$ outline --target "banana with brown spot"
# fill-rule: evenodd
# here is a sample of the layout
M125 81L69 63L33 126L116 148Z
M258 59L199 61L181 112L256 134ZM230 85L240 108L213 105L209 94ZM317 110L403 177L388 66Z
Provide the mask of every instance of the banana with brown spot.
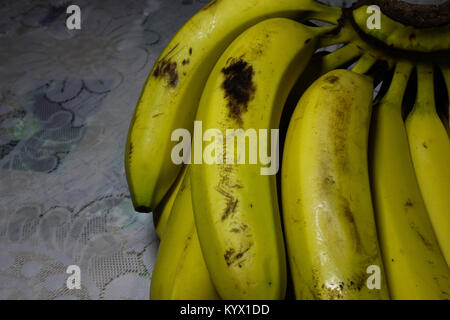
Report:
M261 170L267 170L267 164L255 158L255 164L250 163L251 156L248 152L258 150L246 143L244 153L231 146L228 141L235 143L235 136L226 133L228 129L243 129L237 138L245 138L244 132L250 135L253 128L257 136L259 128L268 130L258 143L265 141L271 149L270 130L278 128L281 112L289 92L309 61L316 47L318 33L327 29L314 30L289 19L273 18L260 23L247 30L234 41L221 57L211 73L202 96L197 116L202 122L204 132L212 128L224 138L224 148L215 155L217 163L193 165L191 177L195 218L203 254L215 286L223 299L281 299L285 296L286 284L286 273L285 254L278 205L275 175L262 175ZM205 153L212 146L213 142L204 148ZM235 162L246 159L240 164Z
M313 18L320 19L336 24L342 9L321 4L313 0L279 0L275 1L257 0L236 1L232 0L216 0L207 5L189 20L175 35L158 58L143 88L130 125L126 147L125 158L126 177L135 210L143 212L149 212L156 208L175 180L182 166L172 163L171 150L177 144L170 139L173 131L182 127L192 131L195 114L204 85L212 68L228 45L243 31L262 20L272 17L283 17L303 19Z
M290 122L284 149L282 169L282 199L285 233L296 299L387 299L388 294L378 242L372 206L368 172L367 152L373 90L373 82L371 78L348 70L334 70L322 76L309 87L300 100ZM369 289L367 282L369 275L366 270L373 264L381 269L380 279L381 289Z

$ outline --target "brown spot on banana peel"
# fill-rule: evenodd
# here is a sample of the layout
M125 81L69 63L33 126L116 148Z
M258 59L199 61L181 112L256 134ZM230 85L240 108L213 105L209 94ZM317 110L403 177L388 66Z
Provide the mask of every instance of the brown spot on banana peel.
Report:
M230 184L230 177L232 170L232 166L228 165L223 165L220 175L221 176L219 181L215 188L215 190L221 194L225 198L226 204L225 208L222 214L221 220L223 221L227 219L231 214L235 213L239 200L232 194L232 189L237 188L242 188L241 184L234 183L236 184Z
M340 300L344 299L344 282L339 282L335 284L332 284L332 287L328 286L324 286L326 285L322 283L320 295L322 299L329 300Z
M185 245L183 249L183 251L186 251L189 246L190 243L194 232L194 230L191 230L187 238L186 237Z
M326 176L326 178L324 180L325 185L324 185L325 187L331 185L335 184L335 181L333 177L331 176ZM297 203L301 202L300 201L300 199L297 199Z
M256 88L253 82L254 71L252 66L241 58L236 59L232 58L227 62L228 66L222 69L225 79L222 86L225 92L225 97L228 101L229 117L237 121L238 124L242 125L242 114L247 111L249 101L253 99Z
M133 142L130 142L128 145L128 151L127 153L128 159L131 163L133 151L134 145L133 147Z
M231 181L230 177L232 176L233 166L225 164L220 166L220 178L218 183L214 189L221 194L225 199L226 206L222 214L221 220L225 221L230 215L235 213L239 202L239 199L234 194L233 189L242 189L243 187L239 181ZM224 159L224 163L227 161ZM225 152L224 155L225 158Z
M352 116L352 111L350 106L352 101L347 100L350 98L342 96L343 94L338 97L338 106L334 111L334 116L330 120L330 126L331 130L330 134L334 141L334 151L337 158L337 163L342 170L346 172L348 169L348 147L347 149L349 130L349 121Z
M175 51L179 47L179 43L176 43L164 56L160 57L154 67L153 76L156 78L166 78L167 84L171 87L176 87L178 83L177 63L171 61L171 57Z
M334 279L330 281L330 279L326 280L327 284L324 283L315 276L313 271L313 280L315 277L314 286L314 296L321 299L330 300L337 300L348 299L351 291L361 291L364 287L366 282L367 274L365 268L361 268L360 271L353 274L350 279Z
M410 228L416 233L421 240L425 247L431 251L434 251L434 248L431 242L423 236L416 224L412 221L410 221L409 224Z
M246 247L235 254L236 250L232 248L227 249L224 255L224 256L227 266L231 266L235 263L239 268L243 268L242 267L247 260L246 256L247 256L249 252L253 245L253 244L254 243L250 242L247 247Z
M336 76L331 75L329 76L326 78L325 77L325 81L326 81L332 84L339 80L340 79Z
M233 248L229 248L231 249L227 249L224 254L224 258L228 267L229 266L231 265L231 258L235 251Z
M231 213L235 213L237 205L239 200L232 197L231 196L227 203L227 206L224 213L223 212L222 221L224 221Z
M224 189L223 185L220 184L220 181L218 185L214 189L218 192L222 195L223 195L226 201L226 206L222 214L221 220L223 221L227 219L231 213L234 213L236 209L238 200L230 193Z
M156 78L164 78L169 86L173 88L177 87L178 81L177 63L170 60L162 59L157 63L153 72L153 76Z

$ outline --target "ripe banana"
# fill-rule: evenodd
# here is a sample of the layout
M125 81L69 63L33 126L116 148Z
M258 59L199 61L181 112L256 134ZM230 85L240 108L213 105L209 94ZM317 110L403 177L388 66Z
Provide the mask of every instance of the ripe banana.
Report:
M402 116L402 101L413 66L408 62L399 62L396 66L395 72L389 89L374 113L374 124L373 137L374 149L372 153L371 166L372 187L375 213L380 241L390 294L393 299L450 299L450 271L442 255L425 207L417 182L410 154L406 131Z
M227 145L216 156L216 163L193 165L191 178L195 219L203 254L217 291L223 299L281 299L285 296L286 282L285 254L277 199L275 175L261 175L267 168L261 157L251 165L249 152L256 151L256 144L245 143L247 130L260 130L259 154L263 153L261 146L265 141L271 149L271 155L277 165L277 153L273 150L278 142L270 138L271 129L277 128L283 106L290 90L313 54L318 34L328 29L321 28L317 31L289 19L276 18L266 20L247 30L234 41L221 57L211 73L202 96L196 120L202 121L203 130L213 129L227 139ZM242 129L242 134L235 133L245 144L245 155L238 148L228 147L229 142L235 144L234 136L225 132L229 129L233 130ZM245 159L244 164L234 163ZM266 137L260 131L266 129Z
M417 67L417 75L418 91L416 101L412 110L406 120L406 125L411 154L416 175L421 192L441 249L448 265L450 265L450 216L449 214L450 202L449 192L450 188L450 140L445 128L438 115L435 108L433 66L429 64L419 64Z
M195 226L194 217L192 207L190 176L188 168L180 190L177 195L161 243L152 277L150 295L150 299L161 300L212 300L219 299L212 283L203 258Z
M228 0L213 0L186 23L171 40L156 62L143 89L130 124L125 155L125 165L127 180L135 210L142 212L149 212L157 206L175 180L182 166L172 163L171 152L176 143L171 141L171 134L175 129L182 128L192 130L193 122L203 87L212 68L221 54L232 40L244 30L262 20L276 16L298 18L303 15L307 18L317 18L336 24L342 9L321 4L311 0L279 0L275 1L259 0L238 1Z
M373 90L373 82L371 78L346 70L334 70L324 75L312 84L300 99L289 126L284 149L282 169L282 199L285 233L291 270L297 299L378 299L389 298L384 279L381 255L379 250L370 192L367 158L368 135L371 111ZM378 277L382 289L369 289L366 284L369 277L368 270L372 266L377 266L381 272Z
M159 205L155 209L153 213L153 219L156 232L159 238L162 239L163 234L173 206L175 199L183 181L185 176L186 168L185 166L168 192L164 197Z

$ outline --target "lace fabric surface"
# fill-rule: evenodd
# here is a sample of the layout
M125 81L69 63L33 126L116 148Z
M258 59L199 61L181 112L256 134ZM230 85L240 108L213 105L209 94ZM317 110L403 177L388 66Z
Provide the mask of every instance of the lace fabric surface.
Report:
M125 178L123 159L128 126L144 82L159 54L178 28L207 2L198 0L169 0L96 1L80 0L75 3L81 8L81 30L68 30L66 26L68 0L28 1L3 1L0 10L0 299L148 299L152 271L159 243L153 226L152 215L135 212L132 206ZM81 271L81 289L68 289L66 283L69 276L66 272L69 265L78 265Z

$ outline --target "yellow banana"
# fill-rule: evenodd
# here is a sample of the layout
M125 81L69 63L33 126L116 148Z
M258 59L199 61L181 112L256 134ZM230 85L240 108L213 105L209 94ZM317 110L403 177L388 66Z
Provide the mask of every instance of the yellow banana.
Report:
M156 62L143 88L130 125L126 147L125 158L126 177L135 210L142 212L149 212L157 206L178 175L181 166L174 164L171 158L171 151L176 143L171 141L171 135L175 129L182 128L192 130L193 122L203 87L212 68L221 54L232 40L244 30L262 20L276 16L298 18L303 15L307 18L315 18L336 23L341 13L341 9L321 4L311 0L279 0L275 1L259 0L236 1L232 0L213 0L186 23L171 40Z
M450 271L442 255L424 204L415 175L410 153L406 131L402 116L402 101L413 65L408 62L399 62L396 67L394 75L389 89L379 105L374 111L373 150L371 172L375 212L380 241L390 294L393 299L450 299Z
M381 255L379 250L370 192L367 158L368 135L372 103L373 83L371 78L346 70L334 70L317 79L300 99L289 126L284 149L282 169L282 198L284 225L291 271L297 299L388 299L388 292L384 277ZM379 283L372 282L375 273Z
M217 143L222 134L224 148L215 152L215 163L205 163L193 165L191 178L195 219L203 254L217 291L223 299L281 299L285 296L286 282L285 254L277 198L275 175L277 167L271 172L261 154L265 152L261 146L265 142L271 149L272 165L278 166L276 147L277 143L271 130L277 128L283 106L290 90L313 54L319 32L289 19L276 18L266 20L250 28L237 38L223 54L210 75L200 102L197 119L202 122L203 130L215 129ZM235 137L226 130L233 130L238 140L238 147L234 149ZM195 137L193 147L195 153L195 146L202 137ZM245 142L245 150L240 149ZM253 157L255 164L249 163Z
M152 277L151 283L150 298L156 300L212 300L219 299L212 283L203 258L195 226L194 217L192 208L190 174L188 168L180 190L176 197L158 253Z
M186 171L186 166L182 171L177 178L175 182L172 186L159 205L155 209L153 213L153 219L156 232L159 238L162 239L163 234L173 206L175 199L183 181Z
M406 126L411 155L416 175L421 192L442 252L448 265L450 265L450 216L449 212L450 204L450 198L449 194L450 186L450 140L445 128L436 111L435 107L433 70L433 66L428 64L419 64L417 67L418 91L416 101L412 110L406 120Z

